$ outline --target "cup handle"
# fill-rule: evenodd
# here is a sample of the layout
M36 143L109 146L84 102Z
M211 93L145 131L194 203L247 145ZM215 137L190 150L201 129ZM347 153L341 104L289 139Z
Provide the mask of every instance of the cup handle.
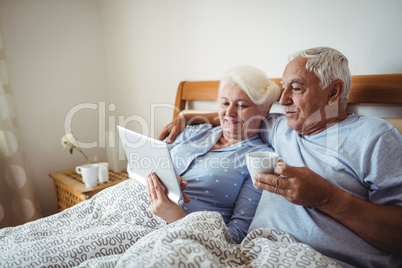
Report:
M77 167L76 168L76 173L81 174L81 167L79 166Z

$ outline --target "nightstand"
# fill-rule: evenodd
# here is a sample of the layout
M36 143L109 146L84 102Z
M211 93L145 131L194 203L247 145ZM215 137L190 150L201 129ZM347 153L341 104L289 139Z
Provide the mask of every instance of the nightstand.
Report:
M59 212L81 202L90 198L97 193L108 187L115 185L129 178L127 172L116 173L112 171L109 171L109 181L105 183L98 182L97 186L92 188L87 188L83 182L81 175L76 173L75 170L68 170L48 174L53 179L55 190L57 202L58 210Z

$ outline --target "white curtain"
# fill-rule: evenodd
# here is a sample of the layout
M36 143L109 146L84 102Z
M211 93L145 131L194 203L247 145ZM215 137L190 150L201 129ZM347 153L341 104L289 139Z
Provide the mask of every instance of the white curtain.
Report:
M18 134L18 127L13 108L12 94L8 76L5 52L0 29L0 228L19 225L29 221L34 220L42 216L35 196L31 180L27 171L20 138Z

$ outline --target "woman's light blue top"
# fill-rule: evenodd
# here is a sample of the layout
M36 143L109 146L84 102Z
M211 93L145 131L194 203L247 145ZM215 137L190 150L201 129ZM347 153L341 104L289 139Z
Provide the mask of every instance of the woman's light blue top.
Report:
M183 205L186 214L197 211L217 211L221 213L234 240L238 243L245 237L250 224L252 220L261 195L261 190L254 187L247 168L245 159L246 153L253 151L273 151L261 139L259 135L253 137L228 147L211 151L211 149L218 141L222 135L222 127L213 127L209 124L200 125L187 127L176 139L174 143L170 145L171 153L176 173L188 181L188 186L184 191L192 201Z

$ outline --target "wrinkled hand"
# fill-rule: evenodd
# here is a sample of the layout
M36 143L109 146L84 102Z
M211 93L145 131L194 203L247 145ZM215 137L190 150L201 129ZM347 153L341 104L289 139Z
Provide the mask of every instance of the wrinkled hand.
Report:
M174 141L179 134L185 129L187 121L186 117L184 115L180 115L177 117L171 122L163 128L158 138L160 140L164 140L167 136L167 138L166 142L170 144L170 143L174 142Z
M286 164L282 161L280 161L275 168L274 171L277 175L259 173L255 175L255 186L259 188L282 196L291 203L298 205L315 207L318 208L323 207L329 203L336 190L337 187L331 184L330 182L306 167L294 167Z
M151 212L165 220L166 222L171 223L188 215L184 212L183 207L176 204L169 200L164 190L162 183L153 171L147 178L148 194L150 205ZM179 184L183 190L186 184L186 181ZM186 194L184 197L185 201L190 201Z
M184 192L185 187L188 185L188 181L177 175L180 186L182 193L184 201L184 203L190 203L191 201L190 199Z

